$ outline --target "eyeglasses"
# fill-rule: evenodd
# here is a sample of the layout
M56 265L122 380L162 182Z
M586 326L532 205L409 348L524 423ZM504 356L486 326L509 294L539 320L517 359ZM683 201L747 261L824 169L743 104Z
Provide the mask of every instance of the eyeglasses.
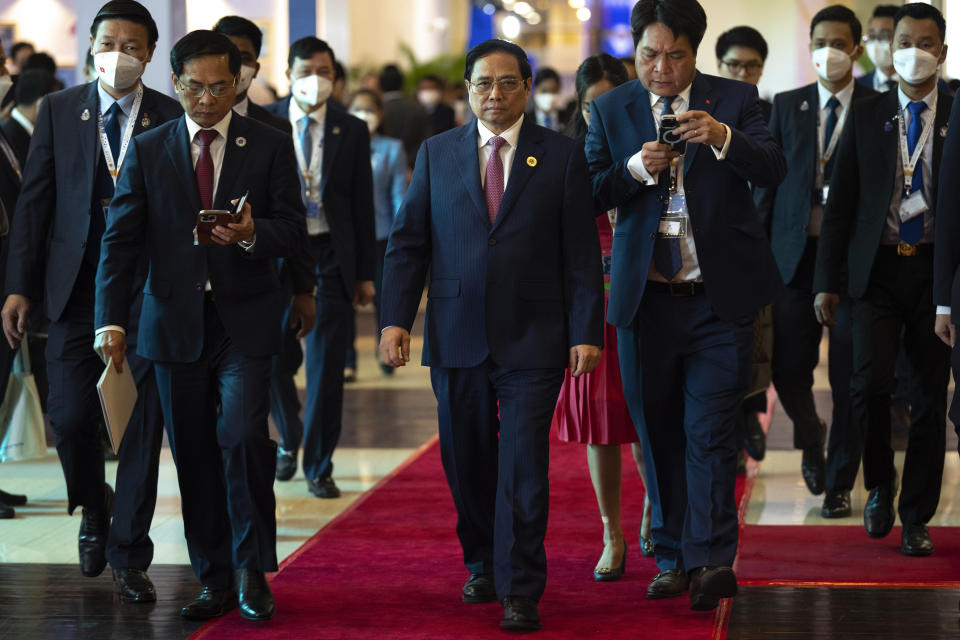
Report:
M509 78L496 81L484 80L476 82L470 82L469 86L474 93L480 95L485 95L490 93L495 85L499 88L502 93L507 94L513 93L519 90L524 85L524 81L513 78Z
M863 36L862 40L866 43L872 41L884 41L888 42L892 40L893 34L892 32L884 30L879 32L868 34Z
M230 88L235 86L236 80L231 84L218 84L210 86L183 85L178 78L177 85L178 91L194 99L200 99L207 91L215 99L221 97Z
M763 62L751 61L746 63L736 60L721 60L721 63L725 65L731 72L737 74L743 71L750 75L757 74L763 67Z

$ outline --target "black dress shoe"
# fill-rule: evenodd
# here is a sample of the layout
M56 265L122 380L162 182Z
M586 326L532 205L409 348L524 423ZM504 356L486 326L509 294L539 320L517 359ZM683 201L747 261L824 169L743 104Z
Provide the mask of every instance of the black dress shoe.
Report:
M106 558L105 553L110 521L113 509L114 491L109 485L105 484L104 504L97 508L83 507L81 523L78 539L79 561L83 576L92 577L100 576L106 566Z
M757 461L761 461L765 458L766 442L766 437L758 418L757 413L751 410L745 415L744 420L746 431L743 443L743 448L750 457Z
M156 594L154 586L145 571L127 568L113 569L113 577L116 589L120 596L121 601L131 603L144 603L156 601Z
M201 592L197 597L182 608L180 613L181 617L193 620L207 620L222 616L237 606L237 593L232 589L217 590L204 586Z
M721 566L715 567L703 567L693 570L690 575L690 609L698 611L706 611L714 609L718 606L720 599L732 597L737 594L737 584L735 575L731 567Z
M819 436L817 445L803 449L801 468L802 475L809 490L813 495L819 495L824 492L826 481L826 461L824 451L824 445L826 433L826 424L821 420L819 424Z
M648 585L647 594L647 599L661 599L679 596L686 592L689 586L689 576L681 569L672 569L659 572Z
M15 517L15 511L13 507L7 504L0 502L0 519L11 519Z
M278 447L277 454L277 458L275 476L278 481L288 481L295 475L297 468L297 451L288 451L282 448Z
M934 550L934 546L928 530L926 526L922 524L916 524L903 527L902 538L901 551L904 555L911 556L927 556L932 554Z
M11 494L4 491L0 490L0 503L2 503L11 506L21 506L26 504L27 498L25 495Z
M896 492L896 482L892 485L883 485L870 490L864 511L864 522L867 535L872 538L882 538L889 534L895 522L895 514L893 506L894 496Z
M627 554L627 542L624 540L623 554L620 565L618 567L595 569L594 572L594 577L595 581L615 581L620 579L623 575L625 571L626 558Z
M507 596L503 601L503 618L500 623L502 629L513 631L534 631L541 629L541 624L536 601L531 598L518 596Z
M312 479L308 478L308 488L311 493L318 497L327 499L340 497L340 491L330 475L322 478Z
M235 569L235 586L238 596L240 615L247 620L256 621L268 620L273 617L275 610L274 599L266 580L264 572L247 568Z
M839 518L848 517L852 514L850 490L827 490L821 510L821 514L823 518Z
M462 589L462 601L466 603L474 603L472 604L493 602L497 600L492 578L491 574L479 573L472 573Z

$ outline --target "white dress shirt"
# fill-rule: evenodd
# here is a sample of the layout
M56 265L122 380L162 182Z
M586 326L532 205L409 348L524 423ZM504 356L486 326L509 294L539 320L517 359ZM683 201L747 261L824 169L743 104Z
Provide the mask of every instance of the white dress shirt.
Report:
M210 153L213 164L214 174L212 195L216 197L229 128L232 117L232 109L223 119L209 128L215 130L218 134L210 144ZM197 133L203 128L186 115L185 121L190 141L190 150L193 168L195 169L201 153L201 145ZM237 199L244 194L236 194Z
M887 82L892 81L897 82L899 78L895 71L892 76L888 76L877 66L873 78L873 89L879 92L884 92L888 91Z
M823 172L824 166L820 160L830 141L825 139L825 127L829 112L827 104L831 97L836 97L840 104L837 115L837 128L841 125L840 119L849 107L852 101L856 81L852 80L836 94L832 93L819 82L817 84L819 102L817 128L817 157L815 181L815 188L818 193L825 184ZM807 228L807 235L811 237L820 237L823 218L823 205L818 202L812 205ZM836 146L833 152L836 153Z
M234 105L233 110L240 115L245 117L248 116L249 104L249 97L245 97L240 102Z
M98 82L97 86L99 98L100 112L101 116L105 118L108 111L116 101L120 105L121 113L117 118L118 126L122 136L125 131L138 90L133 90L118 100L114 98L103 88L102 84ZM113 150L117 154L120 150Z
M291 98L289 103L288 118L293 129L293 142L302 180L306 178L304 174L310 173L310 193L309 202L315 203L318 208L318 217L307 216L306 223L308 234L314 236L330 232L330 227L324 212L321 189L323 165L323 147L325 131L325 116L328 108L325 103L309 114L303 111L295 99ZM309 115L309 122L312 148L310 167L304 167L304 158L300 144L300 138L303 126L301 121L304 115Z
M499 150L504 172L504 192L506 189L518 141L519 133L525 116L521 115L519 119L499 136L505 140ZM485 188L485 177L487 164L490 158L493 147L489 144L491 139L497 135L489 130L481 121L477 119L479 139L478 144L478 153L481 184L481 189Z
M679 282L702 281L695 243L691 225L687 223L688 232L681 245L682 266L672 281ZM627 167L631 174L637 181L649 186L657 184L658 176L652 176L643 164L641 155L643 151L638 151L628 160ZM682 114L689 110L692 83L678 94L672 103L673 114ZM651 111L658 130L660 121L664 108L664 99L650 92ZM718 160L724 160L728 151L732 135L730 127L724 124L726 131L726 138L722 149L710 147ZM684 158L681 156L677 171L677 193L685 194L683 183ZM656 270L652 259L647 279L663 282L669 281ZM689 218L689 213L684 213L685 217Z
M20 112L19 108L15 107L11 112L11 118L22 126L31 137L34 131L34 124Z

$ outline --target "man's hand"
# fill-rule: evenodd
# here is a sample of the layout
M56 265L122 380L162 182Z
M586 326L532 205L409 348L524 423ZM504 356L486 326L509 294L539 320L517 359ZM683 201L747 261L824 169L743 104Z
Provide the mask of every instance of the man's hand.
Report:
M107 330L96 335L94 349L105 364L107 364L112 360L117 373L122 373L122 364L124 360L126 349L125 335L122 332L114 330Z
M380 337L380 348L381 358L383 363L393 367L406 366L410 356L410 335L408 331L399 327L389 327L383 331Z
M30 308L30 302L27 297L17 294L11 294L7 298L0 313L2 320L4 334L11 348L16 350L25 334L28 315Z
M249 241L253 239L255 232L254 222L252 216L252 209L250 203L246 202L239 216L240 221L236 223L230 223L226 226L218 225L214 227L211 232L212 239L216 244L223 245L227 245L234 244L241 241ZM238 201L237 199L230 201L235 205Z
M955 324L951 322L951 317L947 314L937 314L935 322L935 333L944 343L952 348L955 344L957 332L957 328Z
M829 327L836 327L835 316L840 300L839 295L832 293L818 293L815 298L814 307L816 318L818 322Z
M677 115L677 120L680 124L675 130L676 134L681 134L682 139L692 143L708 144L718 148L722 148L726 140L727 131L725 126L717 121L707 112L694 110Z
M597 366L599 362L601 354L601 350L599 347L590 345L578 345L570 348L570 354L569 367L572 377L578 377L584 374L592 372Z
M295 327L299 324L300 329L296 335L297 339L301 339L307 335L312 329L315 323L316 309L316 304L314 294L295 294L291 303L290 328Z
M360 307L369 304L373 301L375 293L375 289L373 281L357 281L355 287L355 294L353 302L354 307Z
M675 151L668 145L662 144L657 141L649 141L642 146L641 151L641 160L646 170L651 176L656 177L658 173L668 168L672 159L679 157L679 153Z

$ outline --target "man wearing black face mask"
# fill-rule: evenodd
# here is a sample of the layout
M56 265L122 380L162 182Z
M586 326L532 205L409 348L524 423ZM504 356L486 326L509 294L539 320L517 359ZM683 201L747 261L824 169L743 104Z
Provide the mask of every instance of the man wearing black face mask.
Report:
M156 499L159 448L162 436L160 410L152 364L130 351L129 363L138 384L138 403L119 451L116 492L106 483L99 432L101 413L95 385L105 366L93 349L94 284L107 208L131 138L183 113L175 101L142 85L139 78L152 56L159 33L147 9L133 0L113 0L102 7L94 19L89 40L100 80L47 96L40 108L12 229L6 283L7 296L2 312L4 334L12 348L20 347L31 307L44 299L49 320L47 359L50 384L48 409L67 486L69 512L82 505L83 511L79 537L80 566L84 576L99 576L109 560L122 601L143 602L156 600L155 590L145 572L153 557L153 545L148 535ZM139 310L143 273L136 280L133 307ZM128 343L136 345L136 326L128 328Z
M838 145L835 170L825 210L814 280L815 310L819 321L832 327L843 286L852 300L853 374L850 387L853 419L863 435L863 473L869 496L864 512L865 529L870 537L884 537L891 531L896 517L893 506L898 486L890 430L889 397L895 387L894 370L902 332L907 358L916 379L910 384L911 423L898 509L903 528L901 552L910 556L930 555L934 548L926 525L935 513L940 493L945 447L946 390L949 378L949 351L931 330L937 319L934 295L934 238L942 221L949 221L949 211L936 211L938 176L952 98L937 89L937 70L946 57L944 17L928 4L914 3L903 6L895 15L893 64L899 77L899 89L855 102Z

